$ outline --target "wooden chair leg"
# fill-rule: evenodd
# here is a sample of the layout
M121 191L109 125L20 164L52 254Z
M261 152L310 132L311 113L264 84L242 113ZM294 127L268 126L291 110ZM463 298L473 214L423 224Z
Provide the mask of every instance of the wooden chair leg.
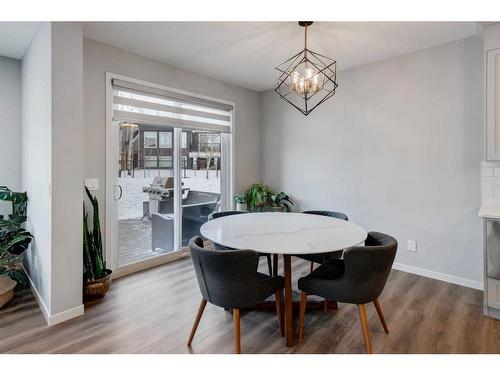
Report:
M310 264L310 272L313 272L314 266L314 262L311 261Z
M203 297L200 303L196 317L194 322L192 328L188 341L187 346L191 346L192 341L196 332L198 326L207 303L207 302Z
M372 354L371 340L370 338L368 325L366 313L366 308L364 304L359 304L358 307L359 315L363 332L366 349L368 354Z
M236 355L241 353L240 332L240 310L235 308L233 310L234 334L235 344L235 351Z
M271 255L269 254L266 255L267 260L268 268L269 275L272 276L273 274L272 266Z
M283 307L282 303L283 299L281 290L277 290L275 293L275 297L277 314L279 325L281 335L283 338L285 333L284 328Z
M304 323L306 307L307 303L307 293L303 291L301 293L300 303L299 320L299 332L298 337L299 335L299 341L303 340Z
M278 272L278 254L273 254L273 276L277 276Z
M389 334L389 331L384 317L379 303L378 299L375 299L373 302L374 304L380 320L386 334Z

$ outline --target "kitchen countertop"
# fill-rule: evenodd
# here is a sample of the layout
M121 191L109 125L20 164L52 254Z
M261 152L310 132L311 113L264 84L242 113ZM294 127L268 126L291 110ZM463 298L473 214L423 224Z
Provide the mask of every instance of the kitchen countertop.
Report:
M478 214L480 217L494 219L500 219L500 206L481 206L481 207Z

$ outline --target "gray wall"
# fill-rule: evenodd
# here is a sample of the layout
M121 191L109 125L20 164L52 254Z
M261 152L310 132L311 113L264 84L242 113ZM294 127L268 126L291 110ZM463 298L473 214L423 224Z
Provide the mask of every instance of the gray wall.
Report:
M19 60L12 59L0 56L0 159L0 186L5 185L14 190L21 189L21 65ZM6 202L0 202L0 215L6 215L10 213L12 207Z
M52 23L52 181L52 296L51 313L55 314L82 306L83 259L82 250L82 213L83 191L83 29L80 23L57 23Z
M306 117L284 102L272 91L261 94L262 122L262 180L291 194L299 209L328 209L346 212L352 220L370 230L378 230L395 235L400 245L395 262L478 282L482 282L482 226L477 214L480 203L479 164L482 158L482 98L483 40L473 37L338 73L339 87L336 95ZM418 240L418 252L407 252L407 239Z
M235 102L235 191L246 189L251 183L260 180L260 117L259 94L249 90L188 71L104 44L88 39L84 39L84 114L85 118L84 145L85 178L97 177L100 181L100 189L96 192L100 202L101 214L104 219L105 195L105 151L106 147L105 126L105 73L110 72L200 94Z
M82 299L82 239L83 159L83 28L77 23L42 23L22 62L22 186L28 193L29 198L27 227L33 233L35 238L26 257L26 266L34 287L43 304L44 313L50 322L58 314L73 311L73 316L83 312Z
M52 150L52 106L51 55L52 47L50 23L42 23L22 61L22 188L27 191L29 199L27 227L35 237L26 255L26 266L31 279L38 294L44 305L45 314L50 313L51 290L51 277L52 203L51 196Z

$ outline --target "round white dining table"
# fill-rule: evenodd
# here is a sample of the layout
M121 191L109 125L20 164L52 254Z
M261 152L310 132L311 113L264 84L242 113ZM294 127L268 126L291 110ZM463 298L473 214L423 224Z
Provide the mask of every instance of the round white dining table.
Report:
M367 231L360 226L352 222L320 215L297 213L246 213L248 214L231 215L215 219L203 224L200 229L202 236L218 244L236 249L248 249L268 254L283 255L284 265L285 291L285 334L287 347L293 345L294 335L292 309L291 256L302 254L316 254L337 251L363 243L367 236Z

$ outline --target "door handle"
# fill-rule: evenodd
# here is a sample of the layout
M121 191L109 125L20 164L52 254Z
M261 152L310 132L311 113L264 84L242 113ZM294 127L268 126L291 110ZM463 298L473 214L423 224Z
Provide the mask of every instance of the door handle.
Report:
M114 186L119 188L119 195L116 199L116 194L115 196L115 200L119 200L121 199L123 194L123 190L121 186L121 185L118 184Z

